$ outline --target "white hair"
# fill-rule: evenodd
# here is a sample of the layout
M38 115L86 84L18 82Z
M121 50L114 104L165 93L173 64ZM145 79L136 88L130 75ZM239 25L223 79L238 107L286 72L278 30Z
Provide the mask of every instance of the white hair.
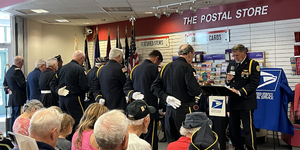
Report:
M97 143L101 149L108 149L112 150L120 146L125 139L125 137L128 133L128 123L124 114L121 110L112 110L110 111L105 113L98 118L94 126L94 132Z
M129 125L133 126L137 126L143 124L144 120L146 117L150 117L149 113L147 116L141 119L137 120L131 120L127 118L128 124Z
M47 69L48 68L54 66L56 63L57 65L57 59L55 58L48 58L46 64Z
M180 129L180 134L184 136L186 136L188 134L192 134L196 131L200 129L201 127L192 128L188 129L183 127L182 125Z
M39 59L37 60L36 60L35 64L35 68L39 68L43 65L47 63L42 59Z
M121 49L116 48L112 48L110 51L109 55L109 59L117 58L119 55L122 59L123 57L123 50Z
M27 100L23 107L23 113L26 112L30 112L35 108L37 108L37 110L44 107L42 103L38 100L34 99L30 100L31 101Z
M63 118L63 114L60 113L56 110L52 108L46 108L48 109L43 109L35 113L32 117L30 121L30 124L29 129L30 135L34 135L42 138L52 130L56 127L58 131L60 131L61 123Z

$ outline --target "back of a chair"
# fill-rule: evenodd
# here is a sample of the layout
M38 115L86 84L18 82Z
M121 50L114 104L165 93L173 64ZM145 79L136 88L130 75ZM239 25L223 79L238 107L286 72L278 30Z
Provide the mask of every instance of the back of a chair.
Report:
M18 146L18 144L14 133L9 131L8 132L8 136L13 144L16 146Z

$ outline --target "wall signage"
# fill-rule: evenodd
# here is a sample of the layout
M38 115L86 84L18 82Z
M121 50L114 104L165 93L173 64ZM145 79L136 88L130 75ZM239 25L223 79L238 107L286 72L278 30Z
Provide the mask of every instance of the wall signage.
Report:
M187 34L185 35L186 39L186 43L191 44L207 44L218 43L229 42L229 30L216 30L218 31L201 32Z
M169 41L169 36L164 36L162 37L149 38L141 39L137 39L136 42L136 47L139 48L154 48L161 47L159 48L168 47L170 46Z

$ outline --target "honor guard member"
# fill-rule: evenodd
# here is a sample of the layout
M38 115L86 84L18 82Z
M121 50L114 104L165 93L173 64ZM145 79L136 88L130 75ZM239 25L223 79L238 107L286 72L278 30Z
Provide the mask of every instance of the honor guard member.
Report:
M26 101L26 81L23 73L21 70L22 67L24 63L24 61L23 57L19 56L16 56L14 59L14 65L11 66L8 70L5 76L3 84L4 88L6 94L9 94L9 102L8 104L11 108L10 128L10 131L12 131L12 127L16 118L20 115L21 111L22 111L21 108Z
M101 65L103 65L105 61L104 59L100 57L101 58L96 58L95 60L96 64L95 65L92 69L88 70L87 75L88 84L89 88L89 92L86 95L85 103L86 107L86 108L91 104L95 102L96 102L94 97L92 91L93 80L96 76L97 71Z
M194 50L192 46L188 44L185 44L180 47L178 52L179 56L175 61L167 64L163 67L160 73L157 78L152 85L151 89L157 97L166 102L167 104L165 119L165 129L168 143L178 140L180 136L179 130L182 124L185 119L186 114L197 110L198 106L195 102L195 96L199 96L201 88L194 74L194 70L191 64L194 57Z
M46 62L42 59L37 59L35 63L35 69L31 72L28 74L27 79L26 93L27 93L28 100L35 99L39 99L41 94L41 92L39 88L39 78L41 74L46 68Z
M148 127L148 131L145 135L144 139L150 144L153 149L153 150L157 150L158 149L158 145L157 126L159 120L158 105L158 99L150 90L152 84L156 78L159 72L158 67L159 69L158 65L163 61L163 57L160 51L156 50L153 50L149 55L147 59L144 60L141 64L134 67L131 72L129 77L127 78L126 83L124 87L124 92L130 100L135 100L143 97L145 102L149 105L153 106L156 110L154 114L151 114L150 119L150 123Z
M123 50L121 49L116 48L112 48L109 54L109 60L106 65L101 66L98 70L97 73L97 78L94 79L93 84L93 91L96 101L100 100L99 101L100 103L105 105L109 110L116 109L121 109L125 111L126 107L126 103L125 96L123 90L124 85L126 81L126 79L125 75L122 70L122 66L121 63L123 59Z
M253 121L253 112L257 107L256 90L259 84L260 80L260 70L259 63L247 57L246 52L245 45L237 44L232 49L234 59L229 64L227 68L227 77L226 84L230 86L230 89L238 95L229 97L229 113L230 111L229 120L229 125L230 137L233 144L236 150L244 150L244 143L242 142L240 125L242 120L245 140L245 144L248 150L253 150L257 149L256 137L256 133L255 128Z
M54 77L58 67L57 59L55 58L49 58L46 63L46 69L40 76L39 81L39 85L41 92L40 98L39 99L42 103L44 107L57 106L59 106L58 103L59 98L57 93L56 92L51 90L50 87L50 83L53 78Z
M69 114L74 118L75 122L72 133L68 138L72 136L83 114L85 109L83 104L85 96L85 93L88 92L88 84L85 71L83 67L82 66L85 59L85 55L82 51L78 50L76 50L73 54L72 61L62 67L60 71L55 74L57 75L55 75L50 83L51 90L55 91L59 96L59 106L62 110L63 111Z
M58 55L54 57L56 58L58 63L58 67L57 71L58 73L61 68L63 63L62 57L61 59L61 55Z

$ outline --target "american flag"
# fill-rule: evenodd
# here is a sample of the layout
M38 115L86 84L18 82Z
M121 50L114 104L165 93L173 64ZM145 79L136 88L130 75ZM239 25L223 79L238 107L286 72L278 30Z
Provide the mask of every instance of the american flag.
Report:
M132 34L131 38L130 53L130 65L128 66L129 68L129 72L131 71L133 67L139 64L139 60L138 53L136 51L136 47L135 36L134 23L132 20Z
M100 56L100 49L99 44L98 31L98 27L96 30L97 34L96 32L95 43L95 54L94 57L96 61L96 58L99 58ZM94 63L95 66L96 62L95 60Z
M106 55L108 58L109 54L109 53L111 49L110 36L110 30L108 27L108 35L107 48Z

